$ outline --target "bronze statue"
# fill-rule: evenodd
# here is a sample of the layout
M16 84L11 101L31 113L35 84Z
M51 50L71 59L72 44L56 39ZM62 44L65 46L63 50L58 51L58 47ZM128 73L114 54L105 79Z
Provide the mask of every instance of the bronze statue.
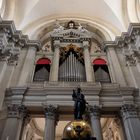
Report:
M78 87L76 90L73 90L73 95L72 95L74 103L75 101L74 110L74 119L76 120L83 119L82 116L84 114L86 107L87 102L86 101L84 96L81 92L81 88Z

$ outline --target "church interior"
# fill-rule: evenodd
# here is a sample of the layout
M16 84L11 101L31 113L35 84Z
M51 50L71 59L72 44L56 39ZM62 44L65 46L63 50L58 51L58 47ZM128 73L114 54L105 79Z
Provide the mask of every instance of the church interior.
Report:
M140 0L49 0L0 0L0 140L95 140L140 140L140 56ZM85 106L84 111L79 109L84 103ZM73 92L77 97L73 99ZM80 112L80 119L74 114L79 115ZM78 87L82 90L78 91ZM80 95L78 101L78 94Z

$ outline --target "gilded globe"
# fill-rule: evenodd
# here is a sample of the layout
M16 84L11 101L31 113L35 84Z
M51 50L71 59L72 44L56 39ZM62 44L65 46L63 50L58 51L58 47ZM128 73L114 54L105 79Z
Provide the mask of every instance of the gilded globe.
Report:
M80 120L75 120L73 121L68 123L64 129L63 136L64 139L68 139L81 138L86 138L91 137L91 130L90 126L86 121Z

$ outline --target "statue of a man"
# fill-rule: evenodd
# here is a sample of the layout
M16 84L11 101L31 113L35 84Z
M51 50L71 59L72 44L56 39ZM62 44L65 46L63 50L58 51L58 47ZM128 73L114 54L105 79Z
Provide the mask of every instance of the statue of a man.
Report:
M75 120L79 119L83 119L82 116L84 114L86 107L86 103L87 103L84 96L81 92L81 88L78 87L76 90L73 90L73 95L72 95L74 103L75 101L74 110L74 119L77 119Z

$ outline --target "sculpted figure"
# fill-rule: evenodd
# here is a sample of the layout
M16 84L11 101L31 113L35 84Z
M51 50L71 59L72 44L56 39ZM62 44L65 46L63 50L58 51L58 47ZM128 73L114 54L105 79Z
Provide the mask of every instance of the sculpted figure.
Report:
M73 90L73 95L72 95L74 103L75 101L74 108L74 118L75 120L82 119L83 119L82 116L84 114L86 107L87 102L86 101L84 96L81 92L81 88L78 87L76 90Z

